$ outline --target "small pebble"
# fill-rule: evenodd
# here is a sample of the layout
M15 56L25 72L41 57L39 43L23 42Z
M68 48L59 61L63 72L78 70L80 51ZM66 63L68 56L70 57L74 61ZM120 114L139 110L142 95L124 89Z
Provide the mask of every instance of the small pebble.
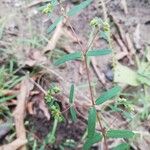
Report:
M113 81L114 76L113 73L112 69L108 69L105 73L106 78L110 81Z

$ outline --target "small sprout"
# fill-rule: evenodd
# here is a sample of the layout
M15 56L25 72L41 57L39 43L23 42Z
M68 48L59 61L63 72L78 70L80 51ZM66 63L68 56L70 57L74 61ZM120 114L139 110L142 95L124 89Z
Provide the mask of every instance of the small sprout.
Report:
M51 13L52 13L53 9L53 5L50 3L48 3L46 7L43 9L42 13L46 14Z

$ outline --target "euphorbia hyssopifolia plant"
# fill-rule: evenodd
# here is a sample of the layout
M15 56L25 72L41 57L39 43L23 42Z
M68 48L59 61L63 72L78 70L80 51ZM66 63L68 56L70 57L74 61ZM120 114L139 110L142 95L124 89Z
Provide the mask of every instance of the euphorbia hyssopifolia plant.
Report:
M53 11L52 7L57 6L55 5L60 5L62 12L62 16L56 19L56 20L48 29L48 33L52 32L60 21L61 21L65 18L67 20L70 27L74 35L77 39L79 45L81 49L81 51L77 51L63 56L57 60L56 60L54 64L57 65L61 65L69 61L77 60L81 60L85 65L86 69L87 81L88 81L90 97L92 105L89 109L88 114L87 131L87 135L86 140L83 146L83 150L88 150L94 144L103 140L104 142L104 150L108 150L108 146L107 141L108 138L125 138L123 139L131 138L135 135L133 131L127 130L106 129L102 124L101 115L97 109L96 110L96 105L100 105L113 98L118 97L121 92L121 88L117 85L108 90L101 94L98 98L94 99L91 83L90 70L89 72L90 64L90 58L105 55L112 54L111 41L110 27L108 19L104 17L106 19L103 20L97 17L93 19L90 23L92 30L89 40L86 47L84 47L80 41L78 39L78 35L77 35L68 18L74 16L85 8L92 3L93 0L86 0L81 3L80 4L73 7L66 13L61 5L61 2L56 0L51 0L51 6L49 3L48 6L44 12L51 12ZM77 119L76 111L74 107L74 91L75 86L71 85L69 100L70 102L70 113L72 117L72 120L75 122ZM100 36L108 42L108 48L102 49L97 49L93 48L93 44L95 37L100 34L102 35ZM126 143L122 143L115 148L118 149L129 149L129 145ZM97 121L100 127L100 131L97 131L95 127L96 127L96 123ZM102 0L102 4L104 5L104 3ZM51 11L48 10L49 7Z

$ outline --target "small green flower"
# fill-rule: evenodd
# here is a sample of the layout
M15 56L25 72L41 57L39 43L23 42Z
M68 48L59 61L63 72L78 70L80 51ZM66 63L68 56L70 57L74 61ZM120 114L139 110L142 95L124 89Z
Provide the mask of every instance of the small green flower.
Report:
M53 9L53 5L50 3L48 3L46 7L43 9L42 13L46 14L51 13L52 13Z
M96 17L92 19L90 23L91 26L94 27L98 27L102 24L102 20L100 18Z
M110 26L108 22L109 21L105 21L104 23L103 21L103 28L104 32L110 32Z
M119 98L117 102L118 105L122 105L130 112L134 111L134 109L133 105L124 98Z

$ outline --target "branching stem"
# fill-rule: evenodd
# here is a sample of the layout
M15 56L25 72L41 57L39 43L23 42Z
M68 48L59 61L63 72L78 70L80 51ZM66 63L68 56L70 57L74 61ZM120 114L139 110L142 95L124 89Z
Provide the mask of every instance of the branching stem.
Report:
M92 104L92 105L95 109L95 104L94 97L92 89L91 81L90 76L90 72L88 66L87 60L86 53L88 50L88 48L84 48L80 42L78 43L82 48L82 52L84 52L84 61L86 69L87 78L88 82L90 95ZM104 150L108 150L107 140L105 130L105 128L103 128L100 117L99 116L98 111L97 113L97 117L101 131L102 134L104 138ZM77 38L78 40L78 36L72 26L71 23L69 25L75 37L76 36ZM95 35L92 40L93 43L95 41L93 40L97 37ZM91 42L90 45L92 44ZM97 36L97 33L96 34Z

